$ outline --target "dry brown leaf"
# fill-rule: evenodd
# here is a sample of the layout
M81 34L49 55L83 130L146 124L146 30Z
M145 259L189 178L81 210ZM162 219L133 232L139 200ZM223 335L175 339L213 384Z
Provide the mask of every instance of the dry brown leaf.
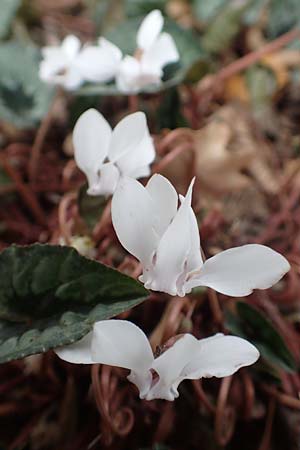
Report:
M253 132L250 119L245 109L239 105L233 104L219 109L217 113L213 115L210 122L203 128L195 133L196 167L196 172L200 181L207 187L218 193L234 192L252 185L255 180L265 192L272 194L276 193L278 189L278 183L276 177L268 163L266 155L268 150L266 146L263 142L259 142Z
M236 74L231 77L225 80L224 85L224 99L227 101L240 101L244 103L249 103L250 99L250 95L245 80L244 76L240 74Z
M162 173L169 178L178 188L180 192L185 192L192 176L196 175L201 190L201 194L205 193L208 197L212 195L220 197L226 194L242 190L252 185L256 185L264 192L273 195L277 193L280 185L280 181L272 166L272 157L269 147L257 133L257 125L253 123L248 110L240 104L235 103L220 108L212 115L208 124L199 130L181 129L168 142L170 149L176 151L184 142L187 148L163 169Z
M261 63L270 68L274 72L279 88L283 88L290 80L290 72L289 72L291 68L300 67L300 50L292 50L286 49L281 51L267 55L262 58Z

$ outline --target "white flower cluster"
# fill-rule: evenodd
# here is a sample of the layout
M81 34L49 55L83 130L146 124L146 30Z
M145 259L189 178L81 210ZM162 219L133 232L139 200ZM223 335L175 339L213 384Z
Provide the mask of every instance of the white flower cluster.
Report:
M84 82L97 83L111 82L114 78L119 91L127 94L136 93L148 85L160 85L163 74L163 68L168 64L179 60L179 55L174 41L170 34L162 32L164 20L160 10L152 10L144 19L137 33L137 49L134 55L123 55L118 47L103 37L99 38L97 45L82 45L79 39L73 35L67 36L62 42L60 46L49 46L42 49L43 60L40 65L40 78L47 83L61 86L68 90L77 90Z
M149 289L183 297L196 286L206 286L228 296L237 297L247 296L255 289L267 289L280 280L290 268L288 261L280 254L266 246L253 244L228 249L204 261L201 254L200 237L197 220L191 205L194 180L192 180L185 196L179 195L171 183L163 176L154 173L145 186L135 179L150 175L150 165L155 157L155 149L148 129L145 115L140 111L122 119L113 130L103 116L92 108L85 112L77 121L73 135L76 164L86 175L89 184L88 193L92 195L112 195L112 222L116 233L123 247L140 261L143 272L139 280ZM185 379L197 379L203 377L223 377L231 375L240 368L254 363L259 358L259 352L253 345L241 338L220 334L200 340L189 334L176 337L175 341L159 356L155 358L148 340L143 331L131 322L120 320L108 320L95 323L92 331L79 342L56 349L58 356L69 362L87 364L100 363L130 369L128 379L138 387L141 398L174 400L178 395L178 385ZM89 79L95 80L116 75L114 67L119 61L117 83L123 89L137 90L145 80L155 82L160 81L162 65L176 57L176 49L170 36L160 32L164 21L158 11L153 11L142 23L137 39L139 48L143 50L141 57L122 57L120 51L105 40L101 40L98 47L86 47L81 52L81 67L87 67L102 52L112 55L104 65L90 66ZM70 63L65 73L55 76L64 78L64 83L74 86L81 79L71 57L78 49L78 42L69 37L56 54L54 49L47 49L48 59L56 59L58 71L64 67L65 58L60 59L60 51L68 49ZM40 70L50 76L46 60Z

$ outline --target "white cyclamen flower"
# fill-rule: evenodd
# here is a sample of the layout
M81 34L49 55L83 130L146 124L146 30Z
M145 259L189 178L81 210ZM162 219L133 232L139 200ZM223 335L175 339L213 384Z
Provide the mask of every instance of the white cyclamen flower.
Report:
M126 175L133 178L138 178L150 175L150 163L155 159L155 149L147 125L145 114L141 112L137 112L129 115L120 121L113 131L109 124L101 114L94 109L89 109L81 115L76 124L73 133L74 154L77 165L87 176L89 187L87 191L89 195L109 195L113 193L117 185L121 175Z
M43 59L40 64L39 75L42 80L50 84L59 85L69 90L77 89L84 81L79 69L76 64L81 47L81 42L75 35L68 35L62 42L60 46L50 46L42 48Z
M152 10L144 19L137 33L137 51L135 56L126 55L120 65L116 80L117 85L120 91L127 93L135 93L140 91L144 86L151 85L160 85L163 74L163 69L167 64L175 62L179 60L179 54L175 43L171 35L162 31L164 20L160 10Z
M97 46L86 45L79 54L76 62L76 66L80 72L84 80L89 82L100 83L107 82L113 79L116 75L119 68L122 57L122 53L119 48L109 41L102 37L99 38Z
M199 379L203 377L225 377L234 374L238 369L255 363L259 357L259 352L253 345L244 339L233 336L226 336L220 333L208 338L199 340L189 333L179 336L175 343L155 359L149 342L143 331L133 323L123 320L108 320L95 323L92 331L78 342L54 350L62 360L74 363L90 364L97 363L125 368L131 371L127 378L139 388L140 397L148 400L157 399L173 400L178 397L178 385L185 379Z
M145 187L135 180L125 177L120 182L112 199L112 221L117 235L123 247L140 261L144 272L140 278L146 287L155 291L161 291L173 295L183 296L196 286L206 286L226 295L236 297L249 295L255 289L267 289L280 280L290 268L288 261L281 255L270 248L262 245L252 244L226 250L214 256L203 262L201 255L199 231L196 218L191 206L193 179L185 197L179 196L181 204L178 208L178 196L173 186L165 177L156 174L152 176Z

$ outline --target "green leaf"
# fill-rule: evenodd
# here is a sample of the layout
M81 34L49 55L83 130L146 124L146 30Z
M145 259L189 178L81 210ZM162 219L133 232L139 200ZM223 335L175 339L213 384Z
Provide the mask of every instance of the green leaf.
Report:
M230 3L226 5L210 23L203 37L202 42L204 49L213 53L218 53L229 48L232 42L239 32L243 25L242 18L249 3L248 1L246 4L236 5Z
M0 166L0 187L9 186L13 184L12 180L2 168Z
M147 298L148 292L139 282L113 269L79 255L75 249L68 247L35 244L27 247L13 246L0 253L0 359L1 363L74 342L82 337L90 331L94 322L112 317L135 306Z
M193 9L197 18L201 21L206 22L211 20L222 8L227 3L231 1L229 0L212 0L208 1L198 0L193 0L192 5L193 5Z
M164 93L163 101L160 104L156 111L155 115L156 123L160 129L166 128L173 129L180 127L184 127L188 126L187 122L183 115L181 111L181 104L179 94L176 88L173 88Z
M21 0L1 0L0 5L1 9L0 18L0 38L2 38L8 33L11 23L15 16L19 6L20 6Z
M252 0L250 3L249 7L246 11L243 18L244 24L248 25L254 25L258 22L261 15L262 15L263 11L267 6L269 2L269 0Z
M271 0L269 6L269 14L267 30L270 37L274 38L288 31L295 26L300 26L300 4L299 0Z
M189 71L196 62L202 61L205 66L207 63L207 57L200 45L198 37L192 31L183 29L170 19L165 19L164 31L170 33L175 40L180 56L180 62L166 66L164 73L164 79L160 86L148 86L143 89L142 93L155 93L177 85L183 81ZM114 43L122 50L123 54L133 55L136 49L136 37L137 31L142 19L141 17L130 19L122 23L116 28L107 33L105 37ZM114 83L106 84L88 84L75 92L79 95L125 95L119 91Z
M79 189L78 202L79 211L80 215L84 220L89 229L92 230L99 220L107 203L107 198L103 196L91 196L87 194L87 184L85 184Z
M28 46L23 46L16 42L9 42L0 46L0 116L2 120L10 123L20 128L32 127L45 116L48 110L53 92L47 85L39 80L38 73L38 67L39 53L36 48Z
M232 333L249 340L251 342L256 346L265 360L276 367L279 367L289 372L295 371L297 367L295 360L285 343L282 337L275 328L271 322L266 318L262 312L245 302L237 302L236 308L237 314L236 316L229 312L226 313L226 326Z
M160 9L158 10L164 11L165 8L167 3L167 0L125 0L125 13L127 17L145 16L146 15L150 12L155 9Z
M277 89L277 82L274 73L269 68L258 65L254 65L246 71L246 82L250 95L253 112L255 117L258 121L263 120L264 122L264 127L267 128L269 122L272 129L273 125L272 121L273 101L273 97Z

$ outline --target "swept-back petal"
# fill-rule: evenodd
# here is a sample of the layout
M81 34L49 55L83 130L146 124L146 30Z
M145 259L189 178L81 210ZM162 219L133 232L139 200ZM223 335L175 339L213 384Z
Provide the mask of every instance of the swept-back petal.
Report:
M162 29L164 21L161 11L157 10L153 10L144 18L141 24L137 33L137 42L138 48L145 50L151 47L158 37Z
M62 42L61 47L65 55L66 56L67 56L69 60L71 60L76 56L80 49L81 45L81 43L79 39L74 35L69 35L65 37L65 38Z
M66 68L66 60L65 56L60 47L46 47L42 49L43 59L40 64L39 69L39 75L41 79L47 82L51 82L51 78L57 74L61 71Z
M109 52L114 59L120 61L122 57L122 51L114 44L110 41L103 37L100 37L98 40L99 47L103 50L105 50L109 51Z
M161 355L155 359L152 365L152 369L156 371L159 376L157 383L153 385L146 397L148 401L155 398L160 398L168 400L173 400L178 396L177 387L177 380L180 376L184 367L187 365L192 358L199 344L198 340L190 334L185 334L174 343L174 345L167 350Z
M178 201L178 197L177 193L175 189L168 179L163 176L158 174L154 174L147 183L146 188L153 200L156 209L155 214L157 219L155 223L155 228L160 238L164 233L174 217L177 211Z
M65 89L70 90L75 90L80 87L80 86L84 81L80 73L74 65L75 64L70 64L70 67L66 69L66 73L62 75L57 75L56 79Z
M138 178L143 176L147 176L150 172L149 167L145 174L145 167L152 163L155 157L155 150L152 138L151 137L148 128L145 128L144 136L138 144L134 145L128 147L128 151L116 161L116 163L120 170L122 174L129 176L133 178Z
M154 66L161 69L168 64L178 61L180 57L174 40L170 34L166 33L162 33L155 42L142 56L141 62L145 70L148 66L150 70Z
M137 181L128 177L122 177L119 182L112 200L112 222L118 238L125 249L141 261L145 270L151 265L152 257L158 242L158 236L154 228L154 216L155 206L151 197L146 189Z
M200 237L198 225L196 217L194 211L190 206L190 226L189 228L191 241L191 245L189 253L187 257L186 270L187 274L192 271L199 269L203 265L203 261L201 253L200 241Z
M93 359L95 362L124 368L140 372L149 369L154 359L151 347L147 338L143 331L133 323L125 320L106 320L94 323L91 350Z
M76 60L76 66L80 72L85 81L96 82L106 82L114 78L118 70L120 60L116 58L107 47L103 48L96 46L87 46L81 51Z
M107 154L112 131L110 126L103 116L99 112L94 109L89 109L80 116L76 123L73 133L74 156L77 165L88 177L92 174L97 174Z
M267 289L279 281L290 268L288 261L280 254L268 247L256 244L250 244L224 251L207 260L203 265L198 275L186 283L186 289L188 290L196 286L206 286L211 288L226 295L236 297L249 295L255 289Z
M68 362L78 364L90 364L94 363L92 357L91 352L92 332L90 332L80 340L72 344L56 348L54 351L60 358Z
M143 156L141 144L147 132L149 133L145 114L142 112L136 112L125 117L117 124L113 131L109 151L109 158L111 162L118 162L123 156L124 158L120 163L126 169L126 162L125 157L130 156L131 152L135 152L134 156L137 157L139 153ZM144 158L139 161L143 162Z
M190 221L190 210L193 184L195 180L192 180L186 196L178 210L173 220L162 237L157 248L155 264L153 272L153 278L150 284L145 283L145 287L160 291L169 293L171 295L179 295L184 296L183 284L178 287L177 282L183 272L184 272L186 260L191 248Z
M259 357L259 352L253 345L246 340L235 336L225 336L221 333L209 338L198 341L198 347L190 361L183 369L181 375L181 379L196 379L204 377L225 377L231 375L241 368L255 363Z
M119 90L125 94L134 93L138 92L140 88L139 82L139 78L141 74L141 66L139 61L135 58L127 54L120 63L119 69L116 78L116 83Z

